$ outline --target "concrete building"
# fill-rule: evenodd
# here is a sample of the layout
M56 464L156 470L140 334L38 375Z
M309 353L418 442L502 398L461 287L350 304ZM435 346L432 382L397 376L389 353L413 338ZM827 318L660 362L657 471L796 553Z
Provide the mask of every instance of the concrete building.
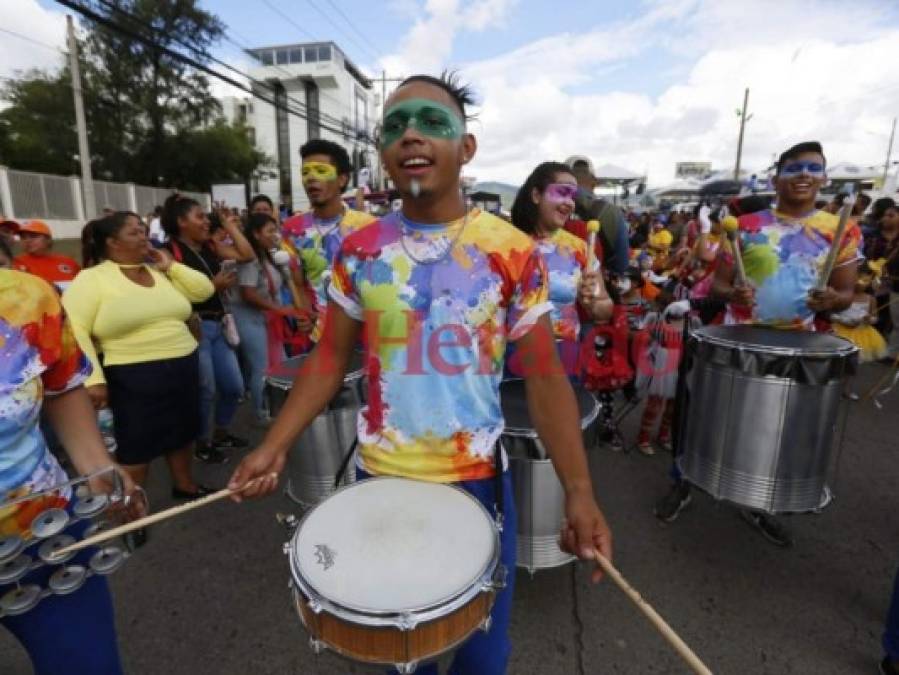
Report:
M308 204L301 184L299 148L309 139L321 138L337 142L347 149L357 173L364 166L374 175L379 164L373 138L375 104L372 83L333 42L318 42L255 48L246 51L257 63L248 73L256 81L265 82L267 86L253 85L265 96L282 106L306 115L304 119L258 98L222 100L226 118L232 121L245 120L257 148L275 160L276 170L260 173L251 187L253 193L261 192L298 210L307 208ZM358 184L355 175L350 185Z

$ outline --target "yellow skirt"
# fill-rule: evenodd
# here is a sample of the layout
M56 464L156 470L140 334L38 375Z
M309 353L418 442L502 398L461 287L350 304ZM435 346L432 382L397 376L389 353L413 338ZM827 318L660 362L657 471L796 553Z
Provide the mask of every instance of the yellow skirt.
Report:
M859 359L861 363L875 361L885 356L887 352L887 346L883 337L874 326L867 324L852 327L834 322L833 329L837 335L854 343L860 350Z

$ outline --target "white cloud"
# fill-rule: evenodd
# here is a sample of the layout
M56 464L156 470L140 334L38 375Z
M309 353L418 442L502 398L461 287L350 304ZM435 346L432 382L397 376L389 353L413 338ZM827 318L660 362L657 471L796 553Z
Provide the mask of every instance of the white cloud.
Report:
M64 13L43 8L38 4L37 0L15 0L11 2L0 2L0 27L26 37L32 41L0 31L0 77L14 77L16 73L35 68L54 70L62 66L64 61L64 55L51 47L66 50L66 22Z
M899 69L892 68L899 31L886 0L859 0L849 3L826 0L759 0L751 4L716 0L646 0L637 18L544 38L491 59L465 64L463 74L473 81L483 101L479 121L472 125L481 146L470 172L479 179L521 181L538 162L577 153L590 155L597 164L614 163L648 174L654 184L671 181L676 161L712 161L717 168L733 167L738 127L735 109L741 106L744 87L751 88L743 167L762 170L776 153L799 140L821 139L830 159L872 164L883 161L891 117L899 111ZM391 57L405 63L428 64L430 72L439 71L452 51L452 38L467 26L457 19L465 12L458 0L443 0L432 4L430 17L414 26L402 52ZM627 69L629 60L653 54L671 82L657 97L642 93L640 81L614 91L602 91L602 75L612 69ZM437 25L422 26L440 15L439 8L456 18L453 30L443 36L436 53Z
M381 67L389 72L408 74L419 72L439 72L450 57L454 40L459 30L479 32L502 23L508 11L516 4L518 0L426 0L420 8L413 6L407 0L390 5L395 11L407 15L413 13L413 25L403 40L400 51L381 59Z

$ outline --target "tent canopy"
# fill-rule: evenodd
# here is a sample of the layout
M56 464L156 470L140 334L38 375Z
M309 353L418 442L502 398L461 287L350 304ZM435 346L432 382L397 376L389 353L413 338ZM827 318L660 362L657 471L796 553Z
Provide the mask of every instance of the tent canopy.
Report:
M624 186L639 182L643 180L643 176L622 167L611 164L605 164L595 168L594 174L600 186Z

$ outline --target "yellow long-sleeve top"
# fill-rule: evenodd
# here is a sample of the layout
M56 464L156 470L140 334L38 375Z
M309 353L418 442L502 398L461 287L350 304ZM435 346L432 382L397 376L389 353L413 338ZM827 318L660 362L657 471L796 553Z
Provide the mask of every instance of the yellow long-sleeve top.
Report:
M93 372L86 382L87 386L106 383L94 344L104 353L104 365L120 365L183 357L191 353L198 345L185 324L191 313L191 303L204 301L214 293L214 286L207 276L175 261L166 275L148 266L154 281L153 287L144 287L128 279L114 262L107 261L99 265L81 271L64 293L62 300L77 342L92 364Z

